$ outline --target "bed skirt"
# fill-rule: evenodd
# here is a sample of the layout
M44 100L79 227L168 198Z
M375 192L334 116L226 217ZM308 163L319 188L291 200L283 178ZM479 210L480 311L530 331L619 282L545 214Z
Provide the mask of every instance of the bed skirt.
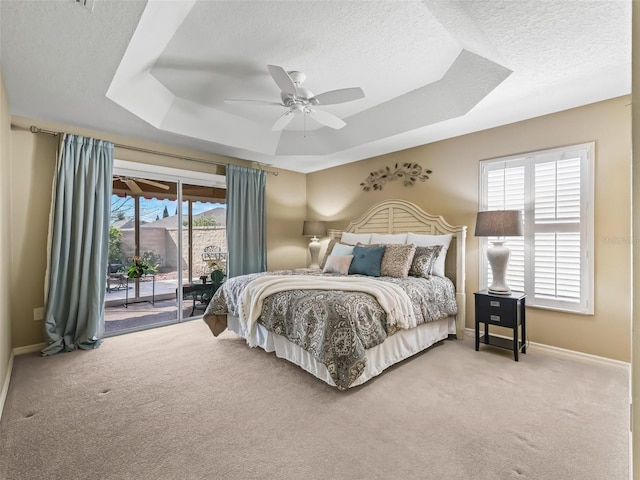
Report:
M448 317L441 320L422 324L415 328L404 330L400 330L386 339L383 343L365 351L366 365L364 372L349 387L354 387L362 384L392 365L401 361L425 349L442 340L447 339L450 334L456 335L456 324L455 317ZM257 345L268 352L275 352L276 356L290 361L330 385L336 386L325 365L319 362L309 353L283 336L267 331L262 324L257 324ZM242 337L246 338L245 332L237 318L228 314L227 319L227 328Z

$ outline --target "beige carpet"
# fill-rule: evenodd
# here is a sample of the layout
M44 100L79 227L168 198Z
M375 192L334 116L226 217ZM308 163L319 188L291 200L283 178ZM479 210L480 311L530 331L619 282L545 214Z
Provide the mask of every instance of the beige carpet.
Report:
M132 303L126 307L123 305L105 307L105 336L109 336L137 329L146 328L162 325L166 325L178 322L177 317L177 307L175 298L167 300L159 300L152 304L148 302ZM194 316L203 314L205 306L199 303L197 305L198 308L193 309L193 300L190 298L186 298L183 304L183 318L187 318L191 316L191 312L194 311Z
M38 354L17 356L0 428L0 478L4 480L33 479L460 479L628 480L628 373L622 368L581 363L530 352L515 363L506 351L487 349L475 353L471 341L448 341L390 369L363 386L343 393L330 387L295 366L259 349L251 349L229 332L215 339L201 320L110 338L99 349L39 358Z

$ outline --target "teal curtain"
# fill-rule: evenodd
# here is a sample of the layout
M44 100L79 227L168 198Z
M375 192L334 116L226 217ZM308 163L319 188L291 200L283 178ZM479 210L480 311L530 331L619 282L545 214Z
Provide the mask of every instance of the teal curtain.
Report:
M106 272L108 261L108 237L112 188L113 144L106 141L66 134L62 138L55 171L49 230L48 266L46 280L45 339L48 346L41 351L44 356L66 351L97 348L104 331L104 301L106 286Z
M227 211L226 216L228 257L227 262L227 276L231 277L251 273L266 271L266 240L265 195L266 171L232 165L228 165L226 178L227 184Z

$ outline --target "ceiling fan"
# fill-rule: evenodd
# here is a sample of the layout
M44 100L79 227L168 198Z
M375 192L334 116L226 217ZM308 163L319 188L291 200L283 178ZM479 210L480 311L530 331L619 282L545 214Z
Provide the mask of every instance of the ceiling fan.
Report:
M115 176L114 179L122 182L135 194L141 194L145 192L141 189L137 182L153 186L165 190L169 190L170 188L168 185L151 180L140 178L129 177L121 176Z
M312 107L336 104L353 101L365 97L362 89L357 87L337 89L316 95L307 89L301 86L307 76L303 73L298 71L285 71L281 66L269 65L267 67L272 78L281 90L281 103L258 100L228 99L224 103L240 103L258 105L286 107L287 111L275 121L272 127L272 131L281 131L290 123L296 114L304 114L321 124L334 129L340 129L346 125L345 121L330 113Z

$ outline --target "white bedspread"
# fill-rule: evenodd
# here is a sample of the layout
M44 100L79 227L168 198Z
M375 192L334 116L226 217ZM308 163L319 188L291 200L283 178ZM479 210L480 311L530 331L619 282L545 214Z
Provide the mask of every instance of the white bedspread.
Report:
M315 289L322 290L338 290L364 292L374 296L387 315L387 323L406 329L415 327L417 323L409 296L397 285L365 277L332 277L328 278L313 276L300 276L266 276L257 278L249 283L243 292L239 307L239 320L243 328L247 333L247 343L252 347L257 345L255 337L256 323L261 311L264 298L275 293L287 290Z

